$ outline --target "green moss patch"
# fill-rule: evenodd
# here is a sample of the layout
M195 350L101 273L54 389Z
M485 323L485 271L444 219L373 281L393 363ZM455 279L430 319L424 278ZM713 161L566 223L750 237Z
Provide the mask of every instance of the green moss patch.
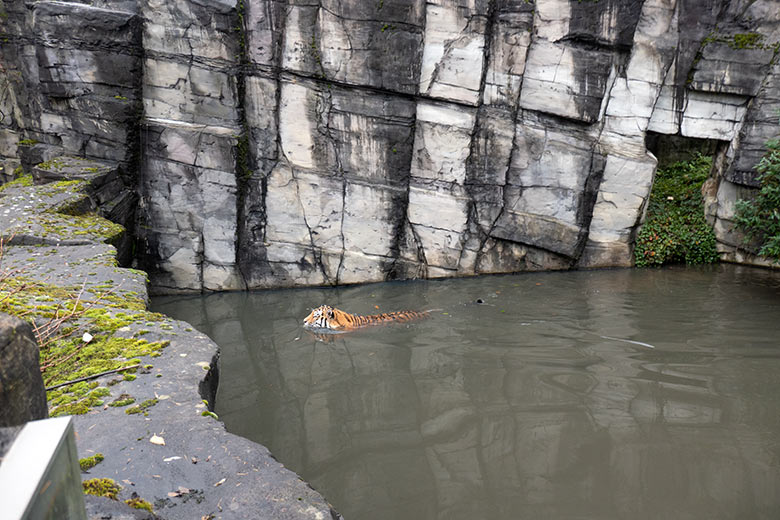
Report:
M66 167L67 163L58 157L51 160L40 163L35 166L41 169L52 171L59 171Z
M73 191L77 190L80 186L86 186L86 182L82 180L63 180L46 185L46 189L52 192L62 192L70 190Z
M33 179L31 175L23 175L15 179L0 186L0 193L8 189L16 187L28 187L33 185Z
M126 291L128 292L114 293L105 293L100 296L100 301L108 306L132 310L143 311L146 307L146 302L144 298L136 292L132 291Z
M81 470L85 472L92 468L104 460L104 456L100 453L96 453L96 454L92 456L79 459L79 463Z
M47 386L51 386L60 383L140 363L138 357L150 355L167 346L168 342L151 342L141 339L135 339L112 336L93 339L89 344L84 344L80 338L61 341L47 349L47 358L54 357L58 362L53 366L45 371L44 376Z
M123 236L125 231L124 227L107 220L95 214L81 215L75 216L70 214L72 205L78 205L79 201L73 201L71 205L64 205L58 208L56 213L43 213L36 216L29 224L39 224L43 231L42 235L46 237L54 235L66 239L76 237L92 237L103 240L108 243L114 243Z
M119 329L135 324L157 323L164 316L144 311L118 312L113 306L119 307L124 303L120 293L111 298L97 297L93 300L78 300L79 288L54 286L22 277L7 278L0 283L0 311L15 315L44 327L49 325L56 326L50 342L41 344L41 365L44 369L43 375L46 387L139 363L142 356L158 357L169 341L150 341L140 338L125 338L114 335ZM79 383L47 392L52 416L87 413L91 408L104 404L101 400L107 390L90 391L86 384ZM94 337L88 344L83 341L81 335L88 331ZM140 298L134 299L130 297L129 301L137 307L141 306ZM105 304L109 307L95 306Z
M49 391L47 395L50 408L50 416L70 415L81 414L88 412L90 408L103 405L104 401L101 399L111 394L107 388L98 386L98 382L94 381L92 382L80 382L53 390Z
M151 503L141 498L134 492L130 499L125 500L125 503L131 507L137 509L142 509L147 511L151 513L153 512L153 508Z
M142 413L147 416L147 410L154 406L159 402L157 398L154 398L144 401L138 405L132 407L125 410L125 414L138 414Z
M120 396L109 404L109 406L114 407L120 407L127 406L135 402L135 398L128 394L121 394Z
M110 498L110 499L117 500L118 493L121 491L121 487L113 480L108 478L96 478L83 481L82 483L84 494Z
M676 263L696 264L711 263L718 261L714 233L706 221L704 215L701 188L709 174L712 158L699 155L690 161L679 162L658 170L649 200L646 220L636 240L634 255L636 265L640 267Z
M712 43L719 43L727 45L730 48L736 50L746 50L759 49L770 50L775 48L778 44L767 41L763 34L755 32L728 34L720 34L713 32L708 35L702 42L702 48Z

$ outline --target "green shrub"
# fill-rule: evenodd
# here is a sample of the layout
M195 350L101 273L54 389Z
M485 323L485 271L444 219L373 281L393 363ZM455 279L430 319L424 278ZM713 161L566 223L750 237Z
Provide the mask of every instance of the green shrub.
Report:
M776 262L780 262L780 140L774 140L767 143L767 152L756 167L759 174L760 189L754 200L741 200L737 202L735 220L738 227L746 232L746 243L756 239L759 245L758 254L772 259Z
M699 154L694 159L675 163L663 169L658 170L649 200L646 220L637 238L634 253L635 262L638 267L655 266L672 263L700 264L717 262L718 258L715 246L715 236L704 216L701 188L709 173L713 159Z

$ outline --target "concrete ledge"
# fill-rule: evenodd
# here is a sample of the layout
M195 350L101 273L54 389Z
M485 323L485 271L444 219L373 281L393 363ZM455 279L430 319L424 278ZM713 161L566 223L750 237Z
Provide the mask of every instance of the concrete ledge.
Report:
M3 517L9 520L38 519L85 519L86 514L80 482L72 421L69 416L28 422L17 435L0 465L0 487L3 505Z

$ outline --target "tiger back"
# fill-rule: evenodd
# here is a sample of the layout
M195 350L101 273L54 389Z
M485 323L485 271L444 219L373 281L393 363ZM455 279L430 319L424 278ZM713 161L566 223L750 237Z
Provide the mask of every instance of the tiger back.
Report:
M407 322L426 318L430 316L429 311L401 311L364 316L360 315L353 315L327 305L323 305L313 310L303 321L304 327L342 332L353 330L361 327L391 322Z

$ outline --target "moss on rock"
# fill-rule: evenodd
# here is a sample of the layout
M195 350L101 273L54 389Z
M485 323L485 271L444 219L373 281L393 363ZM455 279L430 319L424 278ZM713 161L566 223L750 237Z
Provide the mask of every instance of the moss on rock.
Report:
M23 175L19 177L0 186L0 193L15 187L28 187L33 185L33 179L31 175Z
M125 500L125 503L131 507L137 509L142 509L147 511L153 514L153 508L151 503L143 499L134 492L133 493L130 499Z
M118 494L121 490L121 488L114 480L107 478L96 478L83 481L82 484L83 490L85 494L109 498L113 500L118 500Z
M157 398L155 398L144 401L138 405L132 407L125 410L125 414L142 414L147 415L146 411L150 408L154 406L159 402Z
M79 464L82 471L85 472L94 467L105 459L102 453L97 453L92 456L79 459Z

